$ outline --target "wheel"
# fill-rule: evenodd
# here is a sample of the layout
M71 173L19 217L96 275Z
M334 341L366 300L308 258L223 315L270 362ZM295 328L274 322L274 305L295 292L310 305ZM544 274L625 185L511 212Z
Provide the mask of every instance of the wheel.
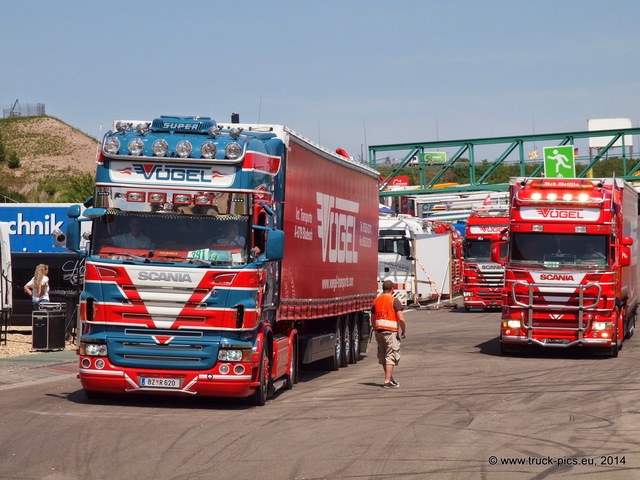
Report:
M269 377L269 360L264 347L263 347L260 358L259 371L259 385L256 389L252 397L253 404L257 406L263 406L266 402L268 393Z
M340 367L346 367L350 363L351 353L351 330L348 318L343 318L342 323L343 325L341 341L342 339L342 351L340 357Z
M349 363L354 364L358 362L360 355L360 328L359 319L356 317L353 322L351 330L351 336L350 340L351 346Z
M297 337L292 345L292 351L290 360L289 371L285 378L285 389L290 390L293 388L294 384L298 382L298 361Z
M629 328L626 333L625 338L625 339L629 339L633 336L635 328L636 322L636 318L637 314L635 311L634 313L629 320Z
M620 346L618 340L619 326L620 325L616 324L614 333L613 342L613 343L608 352L610 357L614 358L618 357L619 349L620 351Z
M341 322L336 319L336 323L334 335L334 354L330 357L324 360L324 364L327 369L331 371L339 370L342 356L342 335Z

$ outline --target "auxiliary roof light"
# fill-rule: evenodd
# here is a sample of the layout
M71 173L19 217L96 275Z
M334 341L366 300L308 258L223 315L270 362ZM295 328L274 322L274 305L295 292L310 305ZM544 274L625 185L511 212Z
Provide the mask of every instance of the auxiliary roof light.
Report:
M553 201L557 200L557 194L555 193L549 193L547 196L547 200Z
M131 140L130 140L128 144L128 148L131 155L136 156L142 155L141 154L143 150L144 146L144 145L143 141L139 138L135 138Z
M218 127L216 126L212 126L208 129L208 133L210 136L215 138L220 132L222 130Z
M187 205L191 203L191 195L189 194L174 194L173 197L173 204L176 205Z
M205 141L201 146L201 154L203 158L210 159L214 158L217 151L217 147L214 143L210 141Z
M129 191L130 192L126 192L126 197L127 201L132 202L144 202L145 198L145 193L143 192Z
M190 142L186 140L181 140L176 146L176 150L180 158L188 158L191 154L193 148Z
M242 152L242 148L240 146L237 142L230 142L225 148L225 153L227 158L233 160L239 158Z
M240 135L243 130L243 128L239 127L234 127L229 130L229 134L232 138L237 139Z
M104 150L109 154L114 155L118 153L120 146L120 142L118 138L110 136L105 140L104 145Z
M541 200L542 197L541 193L537 192L531 194L531 200Z
M135 128L136 132L140 134L144 134L148 132L149 128L149 123L138 123Z
M569 193L564 193L562 199L565 201L571 201L573 199L573 195Z
M581 193L580 195L579 193L578 200L581 202L585 202L589 201L589 194L585 193Z
M149 203L157 204L161 204L165 203L166 199L166 193L156 192L152 192L154 193L149 193L148 197Z
M199 194L194 196L194 204L203 206L212 205L213 203L213 198L211 195L207 194Z
M119 132L123 132L127 127L127 123L122 121L118 121L116 124L116 130Z
M167 155L168 151L168 143L163 139L159 139L154 142L152 146L152 150L155 156L160 157L164 157Z

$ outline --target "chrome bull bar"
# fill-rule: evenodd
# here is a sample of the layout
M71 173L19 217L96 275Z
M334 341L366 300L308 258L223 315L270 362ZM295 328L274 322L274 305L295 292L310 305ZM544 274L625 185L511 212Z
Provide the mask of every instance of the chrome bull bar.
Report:
M583 332L589 327L589 323L584 324L584 311L597 308L602 292L601 286L597 283L591 282L583 285L579 284L569 285L560 287L556 284L544 283L531 283L520 281L515 281L511 288L511 293L514 304L527 309L526 329L529 343L535 342L532 335L534 329L533 322L533 310L578 311L578 323L576 328L558 327L541 327L546 330L572 330L578 332L578 338L577 343L582 345L583 339ZM534 305L534 293L544 296L545 294L565 294L568 296L574 296L577 289L578 305L572 305L556 303ZM528 304L518 300L516 294L516 288L520 286L528 289ZM597 292L595 299L591 303L585 304L585 298L584 291L589 288L595 288ZM533 291L537 288L537 292Z

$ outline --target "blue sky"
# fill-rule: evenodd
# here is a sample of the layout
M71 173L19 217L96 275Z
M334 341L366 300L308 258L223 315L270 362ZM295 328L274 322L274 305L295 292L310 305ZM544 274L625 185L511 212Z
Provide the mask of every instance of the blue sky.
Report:
M341 146L355 157L372 145L587 130L588 118L630 118L636 128L640 114L640 3L636 0L483 0L416 0L228 1L210 0L180 1L0 0L2 20L0 103L5 108L18 99L22 103L45 103L47 115L54 116L98 139L116 119L149 119L161 115L201 115L228 122L232 112L239 112L241 121L284 124L331 150Z

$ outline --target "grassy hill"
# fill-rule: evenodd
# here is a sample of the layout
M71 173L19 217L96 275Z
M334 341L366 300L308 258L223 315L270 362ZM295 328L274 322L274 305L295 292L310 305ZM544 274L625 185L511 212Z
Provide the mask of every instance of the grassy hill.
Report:
M99 142L88 135L53 117L44 116L40 117L17 117L6 119L0 119L0 134L5 150L5 157L9 157L11 152L15 152L19 161L19 167L11 168L6 160L0 164L0 194L17 201L44 202L71 201L65 195L65 191L74 184L92 184Z

